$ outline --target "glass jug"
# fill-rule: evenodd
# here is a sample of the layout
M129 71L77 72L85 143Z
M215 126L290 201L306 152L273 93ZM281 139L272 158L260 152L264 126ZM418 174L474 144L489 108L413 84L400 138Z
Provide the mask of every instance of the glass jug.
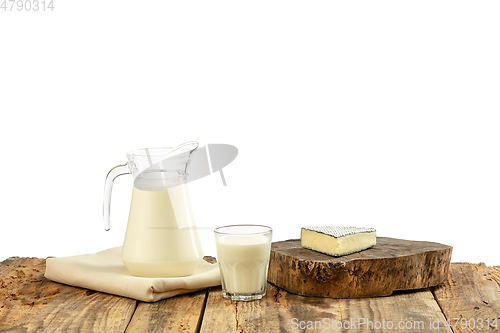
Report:
M112 187L115 178L124 174L131 174L134 178L134 183L126 234L122 250L122 261L132 275L146 277L174 277L190 275L200 264L203 259L202 249L194 220L186 182L190 164L191 155L198 147L198 142L188 142L174 148L148 148L136 150L127 153L128 162L123 165L119 165L110 170L106 178L104 198L104 222L106 231L110 229L110 207Z

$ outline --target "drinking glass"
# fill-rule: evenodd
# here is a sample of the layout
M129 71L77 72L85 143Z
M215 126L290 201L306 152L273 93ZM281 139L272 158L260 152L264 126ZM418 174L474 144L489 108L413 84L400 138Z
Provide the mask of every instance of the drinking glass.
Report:
M216 228L214 231L223 293L223 296L232 300L245 301L257 300L262 298L266 294L267 278L270 254L272 234L272 229L266 226L258 225L243 224L241 225L233 225Z

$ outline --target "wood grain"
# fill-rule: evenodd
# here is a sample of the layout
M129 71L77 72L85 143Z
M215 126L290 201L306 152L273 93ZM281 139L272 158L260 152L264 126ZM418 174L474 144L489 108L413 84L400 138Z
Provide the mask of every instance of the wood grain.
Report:
M203 290L194 293L182 295L152 303L140 302L126 331L127 332L195 332L199 330L200 320L203 314L205 307L205 300L208 290Z
M31 258L10 258L0 263L0 331L27 332L36 332L40 331L55 332L95 331L110 332L123 332L130 320L135 309L136 301L130 299L97 292L90 290L72 287L47 280L43 275L45 271L45 259Z
M223 298L221 286L210 288L204 314L200 332L235 332L238 326L237 319L237 307L235 302Z
M353 299L337 299L317 297L306 297L290 293L269 283L267 293L263 300L248 302L235 302L223 298L221 288L211 288L200 332L301 332L305 330L313 332L329 332L342 330L351 332L374 332L391 331L389 327L401 331L422 332L451 333L450 329L444 326L445 318L430 291L426 290L414 292L402 292L389 297L384 297ZM339 325L343 326L341 330Z
M45 260L34 258L10 258L0 263L0 332L88 332L166 332L304 332L300 325L309 332L330 332L334 331L355 332L435 332L440 333L461 332L474 332L470 327L463 329L459 323L455 328L445 327L446 319L450 319L453 327L453 318L480 319L500 320L500 267L487 267L483 264L450 264L449 277L440 285L429 289L395 292L392 296L354 299L340 299L317 297L306 297L290 293L269 283L267 294L261 301L245 302L235 302L223 298L220 287L210 289L206 297L206 291L183 295L154 303L142 303L134 300L52 282L44 278ZM399 329L400 324L413 326L411 328ZM340 331L334 328L341 323L345 326ZM487 332L500 331L500 324L498 329L491 327ZM360 319L366 319L360 327ZM394 329L388 329L389 321ZM357 327L350 327L353 322Z
M377 237L377 245L369 249L356 253L340 257L334 257L301 247L300 240L291 240L272 243L268 281L288 291L299 295L308 296L340 298L353 298L383 296L391 295L395 290L408 290L425 288L437 285L447 277L451 257L452 247L436 243L404 240L382 237Z
M233 301L223 298L221 287L211 289L209 295L206 308L201 327L201 332L286 332L290 331L297 332L297 330L292 328L292 319L307 316L311 318L319 318L320 316L332 318L340 318L338 304L331 299L323 298L304 297L292 294L280 289L273 285L268 284L266 296L262 299L258 301L244 302L239 302Z
M499 286L500 286L500 266L492 266L494 267L489 267L489 271L488 278L490 278L496 281Z
M499 269L494 267L490 270L485 264L453 263L448 278L444 283L437 287L433 288L433 293L446 318L450 320L454 332L476 332L478 327L475 329L471 326L475 322L477 326L480 320L485 327L487 318L491 324L496 318L498 324L498 328L490 327L488 331L493 331L500 332L500 302ZM455 324L458 320L463 321L455 326ZM467 320L467 325L462 319Z
M357 327L350 327L352 331L359 332L393 332L391 331L452 333L451 329L444 326L445 318L433 296L429 290L425 289L426 290L398 292L389 297L359 298L361 299L338 299L341 310L341 316L342 320L351 321L358 323ZM362 321L363 325L359 325Z

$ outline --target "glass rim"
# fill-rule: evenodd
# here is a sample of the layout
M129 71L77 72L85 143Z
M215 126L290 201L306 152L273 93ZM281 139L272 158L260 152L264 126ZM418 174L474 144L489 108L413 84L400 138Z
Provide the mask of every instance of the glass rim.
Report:
M218 227L214 230L214 233L222 235L259 235L268 233L274 231L271 227L263 225L247 224L240 224L236 225L230 225ZM230 228L234 228L235 227L256 227L265 228L266 230L258 232L243 233L225 232L221 231L220 229Z

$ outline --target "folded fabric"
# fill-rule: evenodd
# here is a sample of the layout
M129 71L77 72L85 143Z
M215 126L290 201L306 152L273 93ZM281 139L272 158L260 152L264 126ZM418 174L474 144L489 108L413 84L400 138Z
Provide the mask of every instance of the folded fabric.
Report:
M130 274L124 265L121 258L121 247L116 247L94 254L90 254L46 259L45 277L54 281L70 285L136 299L145 302L153 302L178 295L192 292L221 284L219 269L217 264L211 264L205 261L198 267L192 275L184 277L168 278L151 278L137 277Z

